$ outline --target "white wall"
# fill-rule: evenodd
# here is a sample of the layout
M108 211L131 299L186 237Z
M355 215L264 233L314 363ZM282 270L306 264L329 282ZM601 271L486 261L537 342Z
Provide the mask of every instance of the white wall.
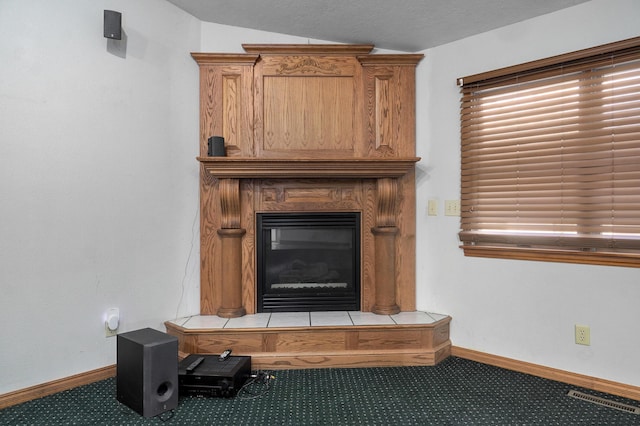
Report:
M241 44L320 44L327 43L331 44L337 42L301 37L250 29L203 22L202 27L201 46L202 52L233 53L245 53ZM392 50L375 48L371 53L404 53Z
M318 43L330 43L307 38L298 37L281 34L249 29L203 22L201 34L201 48L203 52L236 53L245 53L241 44L265 44L290 43L295 44Z
M633 385L640 386L640 369L636 366L640 355L640 335L636 329L640 321L640 269L509 260L466 258L458 247L459 218L442 216L443 200L459 198L459 94L455 78L633 37L640 36L640 3L636 0L595 0L584 4L429 50L418 69L417 142L419 156L423 157L418 171L417 294L419 309L449 314L452 318L451 341L457 346ZM591 326L591 346L581 346L574 343L574 323ZM428 198L440 201L440 215L435 217L426 215Z
M198 183L198 69L188 52L200 49L200 22L166 2L154 0L58 0L4 0L0 1L0 249L0 394L115 363L116 338L105 338L103 315L109 307L120 307L122 332L149 326L163 331L165 319L199 312L199 246L197 237ZM103 9L122 11L126 42L113 44L103 37Z

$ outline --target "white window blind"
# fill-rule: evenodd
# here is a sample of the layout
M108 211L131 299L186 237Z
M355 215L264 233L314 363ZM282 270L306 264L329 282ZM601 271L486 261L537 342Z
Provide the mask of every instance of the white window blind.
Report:
M463 248L481 246L565 250L577 252L640 253L640 37L612 44L461 79L461 231L459 235Z

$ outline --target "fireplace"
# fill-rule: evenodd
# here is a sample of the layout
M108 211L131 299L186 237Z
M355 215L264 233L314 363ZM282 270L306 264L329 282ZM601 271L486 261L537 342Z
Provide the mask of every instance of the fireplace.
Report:
M257 260L257 286L258 312L360 310L360 214L355 212L333 212L311 213L258 213L256 218Z
M450 355L449 318L426 324L335 325L261 328L252 317L238 321L248 327L236 328L228 320L224 328L209 328L209 317L234 318L268 311L281 295L287 300L277 310L353 309L360 312L387 315L416 311L415 270L415 208L416 204L415 143L415 68L423 54L371 54L372 45L242 45L246 53L192 53L200 69L200 289L200 310L206 329L188 329L172 321L165 323L170 334L179 336L181 352L190 353L217 353L231 346L240 354L252 355L252 363L263 369L421 365L433 365ZM208 156L208 138L223 136L226 156ZM266 259L272 266L260 267L258 257ZM257 281L271 283L260 290Z
M284 310L351 309L385 315L415 310L415 163L421 159L415 156L415 68L423 54L371 54L373 45L242 45L246 53L192 53L200 69L200 189L201 281L200 314L231 318L275 309ZM327 265L333 260L323 241L309 244L315 234L305 229L273 228L268 219L266 231L256 226L273 213L280 218L296 213L356 212L359 216L350 253L338 257L349 260L355 268L347 274ZM215 135L224 137L226 157L209 157L207 139ZM276 266L260 267L258 257L277 262ZM297 243L295 249L284 249L289 243L284 237ZM300 254L284 262L280 257L293 253ZM348 239L336 231L336 241ZM333 242L334 252L342 244Z

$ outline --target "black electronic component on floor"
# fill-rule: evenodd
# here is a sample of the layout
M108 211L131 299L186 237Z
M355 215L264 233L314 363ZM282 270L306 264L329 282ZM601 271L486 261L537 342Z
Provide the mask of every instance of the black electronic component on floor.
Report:
M178 367L179 379L179 396L190 396L234 397L251 375L251 356L231 356L221 359L218 355L192 354L181 360Z
M117 371L116 384L117 400L145 417L153 417L176 408L178 404L178 371L177 367L178 355L178 338L150 328L146 328L117 335Z

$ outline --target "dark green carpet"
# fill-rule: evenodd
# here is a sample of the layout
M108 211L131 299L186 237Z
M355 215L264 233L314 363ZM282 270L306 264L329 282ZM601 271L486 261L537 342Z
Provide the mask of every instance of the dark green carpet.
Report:
M267 392L254 399L234 399L183 397L174 411L155 418L144 418L115 399L115 379L106 380L5 409L0 411L0 425L302 425L581 425L640 425L640 416L567 397L567 392L573 389L637 407L639 402L603 394L458 358L452 357L434 367L404 367L273 371L275 378Z

